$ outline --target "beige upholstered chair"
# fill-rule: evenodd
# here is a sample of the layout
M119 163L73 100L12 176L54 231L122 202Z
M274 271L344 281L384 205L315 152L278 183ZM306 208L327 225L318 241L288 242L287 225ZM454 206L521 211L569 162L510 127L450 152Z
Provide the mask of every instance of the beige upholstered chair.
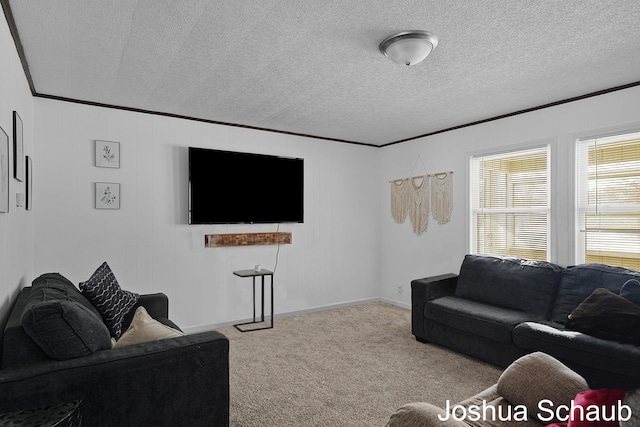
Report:
M560 405L570 406L577 393L589 389L588 385L582 377L554 358L541 352L536 352L524 356L513 362L502 374L495 385L472 397L456 404L450 404L450 408L457 408L457 414L454 418L446 409L422 402L410 403L399 408L390 418L387 427L514 427L538 427L559 421L554 419L549 419ZM640 390L628 394L624 403L631 407L632 418L621 424L626 427L640 427ZM465 413L467 418L462 419Z

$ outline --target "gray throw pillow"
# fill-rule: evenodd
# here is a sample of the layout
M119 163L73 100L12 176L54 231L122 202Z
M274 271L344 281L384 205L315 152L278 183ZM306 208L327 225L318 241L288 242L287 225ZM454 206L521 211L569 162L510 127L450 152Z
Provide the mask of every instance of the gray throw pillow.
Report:
M109 331L114 338L119 339L122 333L122 322L124 317L136 303L139 297L138 294L121 289L112 271L105 261L93 274L86 282L81 282L79 285L83 295L94 305L102 317Z
M46 273L33 280L32 287L29 297L29 304L33 304L50 300L72 300L82 305L93 313L99 318L101 318L100 314L90 302L86 298L75 285L59 273Z
M71 300L51 300L30 305L24 312L21 318L22 325L26 332L34 341L49 357L59 360L65 360L89 355L97 351L111 348L110 334L103 321L85 307Z

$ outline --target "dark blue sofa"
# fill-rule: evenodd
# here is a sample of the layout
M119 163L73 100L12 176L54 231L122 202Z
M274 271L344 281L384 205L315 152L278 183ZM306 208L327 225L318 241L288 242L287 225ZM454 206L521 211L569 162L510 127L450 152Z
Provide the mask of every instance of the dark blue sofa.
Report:
M23 327L22 316L29 303L35 285L22 289L9 316L4 332L2 366L0 370L0 412L9 412L71 401L81 401L82 426L229 426L229 341L224 335L216 331L211 331L110 349L99 350L84 356L60 360L52 359L32 340ZM123 331L130 325L137 306L143 306L152 317L168 325L175 326L168 318L168 297L161 293L141 296L124 320ZM46 284L39 283L39 287L52 285L66 293L65 300L72 300L91 310L90 304L73 284L55 273L48 273Z
M412 280L412 332L420 342L432 342L504 367L527 353L542 351L560 360L585 378L592 388L615 387L628 390L640 387L640 346L630 343L623 343L590 335L566 328L568 315L597 288L605 288L617 295L629 279L640 279L640 272L599 264L585 264L564 268L551 263L504 257L473 255L466 255L459 273Z

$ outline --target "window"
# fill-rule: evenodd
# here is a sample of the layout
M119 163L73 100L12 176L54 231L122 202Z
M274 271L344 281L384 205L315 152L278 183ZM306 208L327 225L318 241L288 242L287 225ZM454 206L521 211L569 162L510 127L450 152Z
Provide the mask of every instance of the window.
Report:
M576 263L602 263L636 269L640 269L640 132L591 139L577 140L577 202Z
M475 253L514 256L536 260L549 260L550 224L550 190L549 145L532 149L513 151L499 154L476 156L471 158L471 251Z

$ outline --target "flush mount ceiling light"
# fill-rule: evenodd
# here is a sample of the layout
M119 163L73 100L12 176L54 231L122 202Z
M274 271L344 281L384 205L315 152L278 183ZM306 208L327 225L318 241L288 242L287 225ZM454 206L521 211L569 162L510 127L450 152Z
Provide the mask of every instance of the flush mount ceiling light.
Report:
M417 64L424 60L438 44L438 40L437 36L425 31L414 30L416 31L406 31L395 34L382 41L379 47L380 51L394 62L408 66Z

